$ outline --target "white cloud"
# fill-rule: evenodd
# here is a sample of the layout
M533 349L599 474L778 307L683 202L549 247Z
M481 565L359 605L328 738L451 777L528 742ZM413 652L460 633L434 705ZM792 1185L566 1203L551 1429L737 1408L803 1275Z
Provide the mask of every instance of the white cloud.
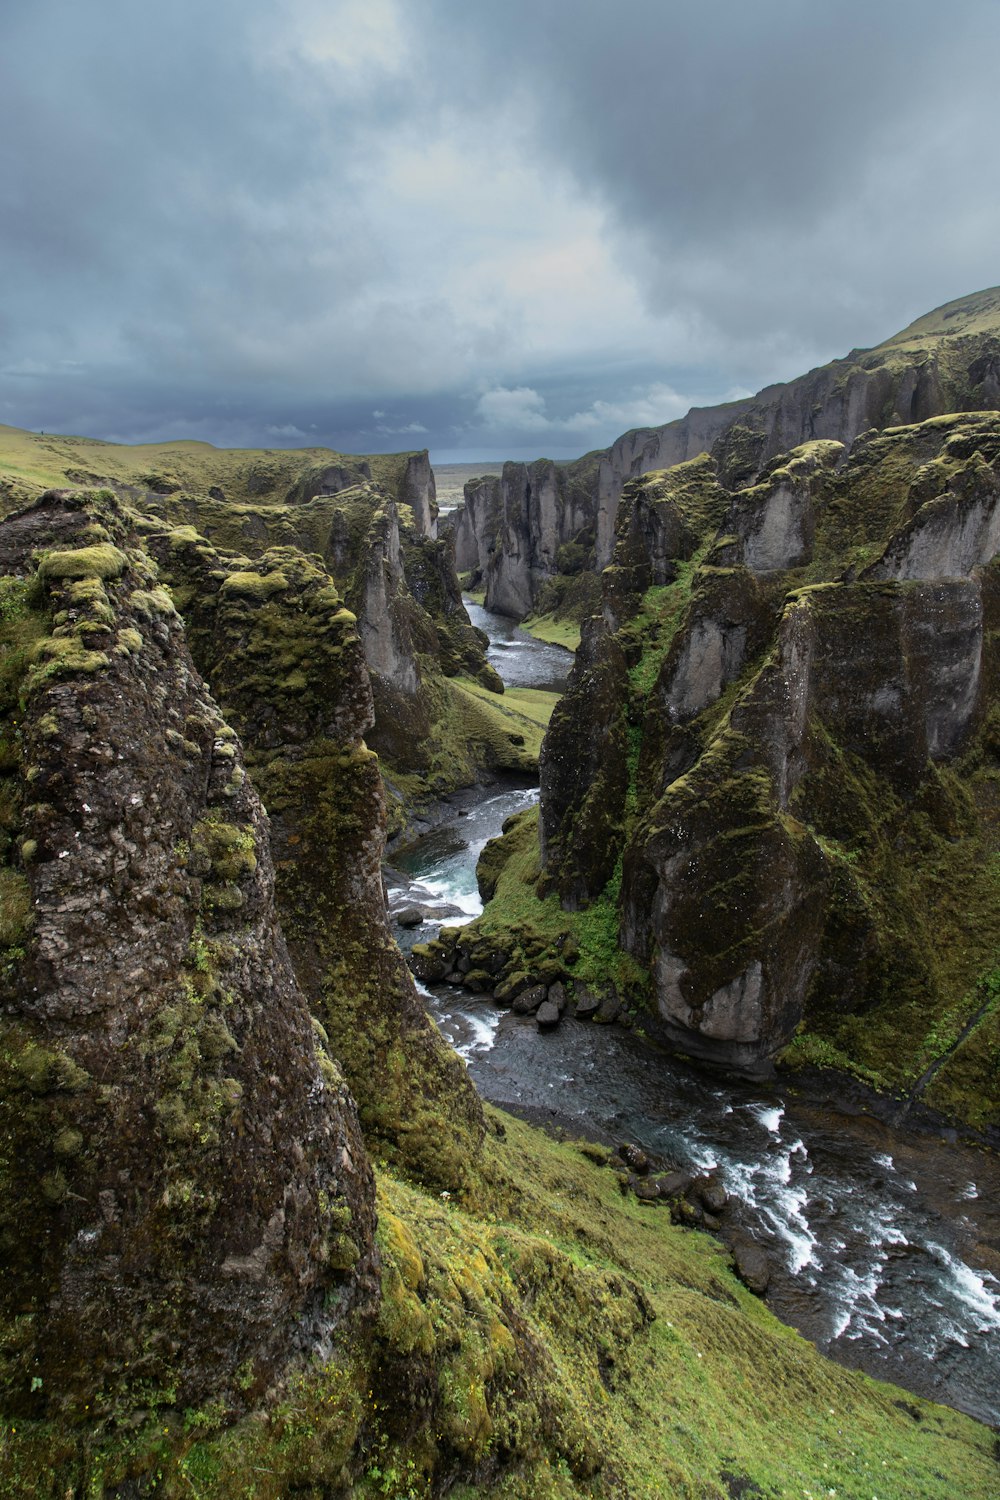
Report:
M429 429L423 424L417 421L411 421L404 424L394 425L387 423L380 423L373 429L377 434L388 436L401 436L426 434ZM373 414L384 416L384 412Z
M683 415L695 404L690 396L679 393L664 383L654 383L617 401L597 399L590 406L563 416L549 413L544 396L532 387L494 387L482 394L476 403L474 424L487 434L491 432L542 433L566 440L575 437L582 442L609 443L625 429L663 424Z
M488 429L499 430L542 431L547 430L553 425L545 412L545 400L537 391L529 387L504 388L496 387L483 393L477 402L476 413L480 425Z

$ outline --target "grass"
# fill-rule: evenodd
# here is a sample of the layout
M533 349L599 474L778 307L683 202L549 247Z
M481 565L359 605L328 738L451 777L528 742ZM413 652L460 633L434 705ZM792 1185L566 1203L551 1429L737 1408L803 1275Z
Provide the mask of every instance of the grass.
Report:
M579 646L581 637L581 626L579 620L558 617L555 613L543 616L531 617L521 622L521 628L539 640L558 645L575 652Z
M442 771L451 762L460 769L464 756L468 763L469 782L475 781L476 766L483 765L530 774L536 772L542 739L558 695L535 689L508 689L500 696L471 678L442 679L440 687L441 709L436 717L433 736Z
M728 1500L732 1497L861 1500L991 1500L996 1493L995 1435L969 1419L828 1362L804 1339L777 1321L733 1276L723 1247L705 1235L673 1226L664 1210L621 1195L616 1174L586 1157L579 1142L553 1139L511 1117L488 1110L496 1134L488 1137L478 1202L428 1194L383 1168L377 1173L383 1299L372 1346L343 1345L332 1358L296 1372L261 1411L227 1427L225 1399L185 1413L165 1408L131 1431L90 1435L26 1421L4 1423L0 1445L0 1496L57 1497L76 1490L97 1497L152 1488L166 1500L279 1500L292 1493L425 1500L444 1491L463 1500L665 1500Z
M514 953L510 967L532 969L534 955L571 952L573 981L604 986L612 978L622 996L638 997L645 991L646 974L619 946L617 900L621 874L619 869L597 901L578 913L564 911L554 890L543 897L538 894L537 883L540 872L537 806L524 812L503 839L504 862L499 871L495 893L480 916L464 930L469 941L486 940Z
M46 488L109 483L136 489L137 494L149 489L204 494L214 485L222 489L228 501L245 504L283 501L291 488L313 467L355 462L357 458L323 448L281 450L221 449L200 441L182 440L154 444L122 445L85 437L36 433L0 424L0 509L5 513L33 499ZM408 453L368 457L373 480L397 487Z

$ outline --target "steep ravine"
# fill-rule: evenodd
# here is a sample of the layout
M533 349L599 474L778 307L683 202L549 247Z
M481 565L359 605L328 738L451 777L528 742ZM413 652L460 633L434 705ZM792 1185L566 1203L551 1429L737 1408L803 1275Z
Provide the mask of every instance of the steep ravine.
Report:
M681 1168L717 1170L733 1199L726 1220L727 1238L748 1234L766 1248L772 1267L766 1302L782 1318L811 1338L825 1354L990 1422L1000 1422L1000 1168L993 1154L934 1135L883 1124L845 1102L840 1107L811 1099L805 1091L728 1082L697 1072L621 1027L565 1020L555 1032L456 986L421 986L445 1035L465 1057L483 1098L571 1133L615 1144L628 1139ZM475 861L509 816L532 804L531 790L485 793L399 859L430 908L441 902L451 923L473 916L482 908L476 887ZM514 639L519 682L551 679L551 650L484 611L473 617L499 643ZM433 932L434 921L398 931L404 946ZM413 890L390 893L395 911L413 904ZM500 671L511 645L495 644L491 653Z
M462 1065L431 1033L386 927L379 868L386 827L376 764L364 741L372 702L355 618L318 557L274 546L255 564L125 510L109 492L48 495L0 526L0 1246L0 1497L279 1500L295 1495L336 1499L651 1500L682 1493L713 1500L825 1490L903 1500L994 1500L997 1464L989 1428L825 1361L737 1281L720 1246L641 1203L588 1148L558 1142L476 1100Z

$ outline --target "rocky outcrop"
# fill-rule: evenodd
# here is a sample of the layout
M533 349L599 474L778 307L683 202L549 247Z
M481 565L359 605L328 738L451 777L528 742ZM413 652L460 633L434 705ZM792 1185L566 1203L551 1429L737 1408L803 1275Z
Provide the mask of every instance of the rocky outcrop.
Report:
M367 460L343 461L312 466L299 477L286 495L286 503L292 505L305 504L318 497L332 496L371 480L371 467ZM221 491L211 498L226 499Z
M416 529L420 535L436 540L438 515L434 474L430 464L428 450L408 455L400 486L399 502L411 508Z
M857 350L793 381L766 387L750 399L691 411L685 417L660 427L626 433L601 456L598 473L597 568L610 562L615 543L615 519L622 490L629 479L685 461L704 451L713 453L725 484L742 487L756 479L775 456L814 440L835 441L849 449L859 435L870 430L919 423L948 412L994 410L1000 407L1000 289L992 289L948 304L871 350Z
M748 1072L765 1066L803 1024L817 1026L866 1065L904 1072L903 1058L948 1006L963 1003L1000 935L1000 904L972 875L990 851L996 738L989 725L998 684L996 551L1000 545L1000 419L969 415L866 435L847 458L835 442L812 442L775 461L755 486L727 493L708 458L632 483L623 499L614 564L604 573L605 609L589 633L542 752L541 880L571 911L616 893L623 947L650 973L652 1003L664 1038L693 1056ZM938 905L946 881L962 892L946 957L941 957ZM886 1039L908 1012L907 1032L887 1057ZM879 1018L863 1033L848 1018L863 1014Z
M462 573L471 573L477 583L483 580L491 552L494 546L500 522L502 489L500 478L496 476L487 476L466 482L463 501L447 519L448 534L452 537L456 569Z
M572 573L592 565L596 507L592 496L573 470L543 459L529 465L506 462L500 478L488 477L471 481L465 488L465 499L450 521L450 532L454 539L456 567L485 585L487 609L521 620L535 609L545 583L560 572Z
M460 1062L431 1024L389 930L380 872L386 829L385 796L377 758L364 742L374 723L372 688L355 620L320 562L289 548L269 550L252 568L182 531L149 536L166 577L189 598L188 621L193 650L220 704L246 746L248 769L269 810L277 873L277 902L300 984L347 1074L367 1137L415 1176L451 1192L461 1187L476 1159L483 1129L480 1105ZM383 535L391 533L391 517L383 515Z
M108 493L84 498L50 494L0 527L3 612L3 1015L0 1021L0 1233L4 1262L0 1375L6 1412L110 1418L167 1390L182 1407L219 1395L234 1409L258 1397L290 1359L325 1352L351 1310L374 1312L376 1295L373 1183L353 1101L296 980L276 913L269 825L233 733L191 662L179 616L121 510Z
M455 745L446 726L457 717L448 681L464 676L500 695L504 685L486 658L487 637L471 625L463 603L450 544L417 530L410 505L396 500L390 490L407 491L415 507L433 505L433 476L424 455L411 455L391 485L372 482L354 483L334 493L318 493L293 505L239 506L213 503L202 497L166 497L151 512L176 529L185 528L230 552L258 559L276 545L320 557L357 620L374 694L375 722L367 741L381 756L393 793L390 810L395 833L408 826L418 806L455 788L473 783L484 766L479 750L468 750L468 736Z
M633 430L621 436L600 457L597 473L596 565L599 570L610 563L615 545L615 530L618 504L627 481L653 471L668 469L710 451L724 432L747 413L751 402L745 401L706 408L694 408L685 417L658 428Z

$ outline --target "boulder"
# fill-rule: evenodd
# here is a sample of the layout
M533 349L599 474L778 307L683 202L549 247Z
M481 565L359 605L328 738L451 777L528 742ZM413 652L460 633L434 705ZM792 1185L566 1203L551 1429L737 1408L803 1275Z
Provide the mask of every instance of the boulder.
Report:
M608 1024L617 1020L621 1011L621 1005L615 994L610 994L603 999L593 1017L594 1022L598 1024Z
M530 976L522 970L518 970L508 975L495 987L494 994L496 1002L501 1005L510 1005L519 994L533 983Z
M596 1013L602 1002L602 997L586 984L576 984L574 996L575 1004L575 1014L578 1019L591 1019Z
M693 1180L691 1174L681 1171L675 1171L670 1173L661 1175L654 1179L659 1195L664 1198L672 1198L681 1196L689 1190Z
M411 929L417 927L426 919L427 909L416 905L409 905L404 907L396 913L394 919L398 925L406 929Z
M415 978L425 983L436 983L443 980L447 971L446 965L440 953L435 951L431 946L421 944L414 947L409 956L409 967Z
M769 1256L763 1248L749 1239L742 1239L735 1242L731 1248L734 1266L737 1275L747 1288L756 1295L762 1296L766 1293L771 1277L771 1265Z
M704 1208L712 1215L717 1215L723 1211L728 1202L729 1195L717 1174L713 1173L707 1176L696 1179L692 1186L692 1190Z
M539 1030L551 1030L559 1024L560 1014L556 1006L546 1000L538 1007L535 1017Z
M634 1194L641 1202L659 1202L660 1198L654 1181L633 1174L628 1181Z
M634 1173L644 1175L649 1172L651 1163L649 1157L642 1148L632 1142L624 1142L618 1149L618 1155Z
M566 1011L568 1001L565 986L561 981L557 982L549 986L547 996L548 1001L555 1005L561 1015Z
M525 1015L537 1012L540 1006L546 1002L546 991L544 986L538 985L533 985L523 990L515 997L512 1007L515 1013Z

